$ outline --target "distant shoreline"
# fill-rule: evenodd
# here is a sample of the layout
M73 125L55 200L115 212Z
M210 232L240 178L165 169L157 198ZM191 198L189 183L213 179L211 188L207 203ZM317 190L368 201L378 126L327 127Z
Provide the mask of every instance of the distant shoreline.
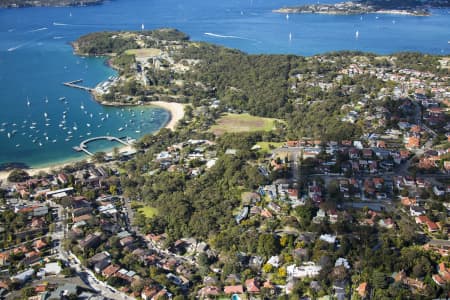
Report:
M431 16L430 10L423 8L388 8L376 7L369 5L351 1L349 2L343 2L332 4L314 4L280 8L273 10L274 13L291 14L312 14L335 15L347 15L370 14L388 14L395 15L418 16Z
M104 0L35 0L37 1L29 0L0 0L0 8L4 8L8 9L13 8L19 8L42 7L66 7L99 5L103 3Z

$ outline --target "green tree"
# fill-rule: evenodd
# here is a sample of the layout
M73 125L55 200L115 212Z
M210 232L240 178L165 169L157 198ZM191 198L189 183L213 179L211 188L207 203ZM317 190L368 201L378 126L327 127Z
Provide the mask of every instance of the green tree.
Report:
M11 182L22 182L28 179L29 178L29 174L25 171L20 169L15 169L9 173L7 180Z
M106 153L102 151L100 151L95 153L94 152L93 159L94 161L98 163L101 163L106 161Z
M269 257L279 252L280 246L278 239L273 235L271 234L261 234L258 239L257 253L262 256L267 257Z

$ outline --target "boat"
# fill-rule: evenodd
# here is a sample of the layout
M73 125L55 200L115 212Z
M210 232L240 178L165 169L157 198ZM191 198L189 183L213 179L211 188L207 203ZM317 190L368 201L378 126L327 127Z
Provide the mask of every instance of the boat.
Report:
M58 141L55 139L53 139L52 142L55 143Z
M28 99L27 97L27 105L29 108L31 104L29 100Z
M92 126L88 123L85 125L88 127Z
M83 104L82 103L80 107L83 111L84 109L85 108Z
M48 115L45 111L44 113L44 117L47 118Z
M355 34L355 38L358 39L359 37L359 31L357 30Z
M138 133L142 132L139 130L134 131L137 133Z
M16 147L20 147L20 144L16 144Z
M62 96L64 97L61 97L58 99L62 101L66 99L66 97Z
M289 36L289 41L292 41L292 33L290 31Z
M39 146L43 146L44 145L40 142L39 141Z
M119 132L124 130L123 126L122 128L121 126L118 130Z
M8 138L11 138L11 133L8 132L7 134Z
M289 14L286 14L286 20L289 20Z

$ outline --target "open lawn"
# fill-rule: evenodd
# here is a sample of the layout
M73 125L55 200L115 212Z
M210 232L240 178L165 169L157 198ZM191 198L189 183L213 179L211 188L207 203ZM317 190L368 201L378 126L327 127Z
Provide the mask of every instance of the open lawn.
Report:
M158 214L158 210L156 208L148 206L145 206L138 208L138 212L139 212L143 213L146 218L151 218L156 215Z
M161 51L161 50L154 48L144 48L140 49L130 49L125 51L126 54L131 55L135 55L137 59L151 57L160 55Z
M259 142L255 145L257 145L260 147L259 152L263 153L267 153L271 151L273 149L278 148L284 145L284 143L282 142Z
M277 119L252 116L248 114L226 114L217 120L217 124L213 125L211 128L212 132L217 135L221 135L227 132L240 132L263 131L269 131L274 129L274 124Z

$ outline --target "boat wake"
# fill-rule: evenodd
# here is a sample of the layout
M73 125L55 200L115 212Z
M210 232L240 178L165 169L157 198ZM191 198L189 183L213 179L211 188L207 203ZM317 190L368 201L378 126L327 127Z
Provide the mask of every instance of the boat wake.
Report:
M12 52L24 46L26 44L23 44L13 47L7 49L8 52Z
M53 26L69 26L69 24L61 23L57 22L53 22Z
M204 35L220 38L237 39L252 41L257 42L259 41L255 40L243 37L236 36L230 35L222 35L213 33L205 32Z
M47 27L43 27L41 28L40 28L28 31L29 33L42 31L47 30L49 29Z

